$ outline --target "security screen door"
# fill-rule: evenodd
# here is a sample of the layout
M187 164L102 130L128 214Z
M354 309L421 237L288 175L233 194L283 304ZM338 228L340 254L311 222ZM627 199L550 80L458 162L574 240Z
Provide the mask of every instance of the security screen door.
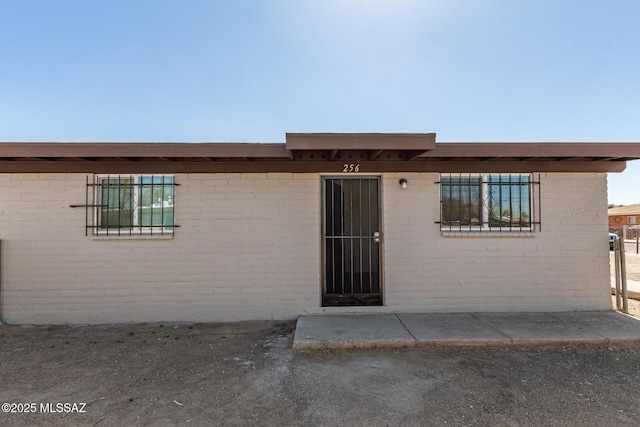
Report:
M322 298L322 306L382 305L380 275L380 243L381 239L380 220L381 203L380 186L380 177L324 177L322 181L322 191L324 202L322 238L324 247L324 282Z

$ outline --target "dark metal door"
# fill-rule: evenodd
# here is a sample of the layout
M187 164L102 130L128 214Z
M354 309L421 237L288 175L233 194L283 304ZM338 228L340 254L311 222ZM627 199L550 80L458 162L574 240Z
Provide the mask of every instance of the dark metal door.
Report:
M322 300L323 306L382 305L380 274L380 244L381 238L380 221L381 201L379 177L325 177L322 181L322 190L324 202L322 235L324 250L324 282Z

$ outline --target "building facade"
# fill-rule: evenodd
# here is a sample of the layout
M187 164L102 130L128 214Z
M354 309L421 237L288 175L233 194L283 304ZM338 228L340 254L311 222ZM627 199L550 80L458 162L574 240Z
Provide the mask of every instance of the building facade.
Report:
M288 134L286 144L7 144L0 161L1 315L4 322L20 324L78 323L83 324L165 321L204 322L294 318L303 313L398 312L481 312L611 310L608 257L606 172L623 170L625 161L640 157L639 144L597 144L567 147L561 144L436 144L434 134Z

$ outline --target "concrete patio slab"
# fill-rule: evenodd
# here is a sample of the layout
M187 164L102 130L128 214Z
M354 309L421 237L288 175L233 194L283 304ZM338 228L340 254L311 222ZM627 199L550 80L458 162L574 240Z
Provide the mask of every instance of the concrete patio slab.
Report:
M640 319L612 311L595 312L535 313L458 313L315 315L302 316L298 319L293 346L296 350L342 349L347 348L450 346L548 345L640 343Z
M520 345L524 344L537 345L567 343L596 343L609 341L603 336L584 329L576 322L566 322L557 317L553 317L548 313L476 313L476 317L494 328L501 333L511 338L512 344Z
M579 312L575 313L550 313L549 315L559 319L566 323L586 330L599 335L610 341L617 342L636 342L640 343L640 320L631 316L617 312Z
M464 346L507 345L512 342L509 337L499 332L491 326L469 313L446 313L442 314L397 314L400 320L415 338L418 346L437 346L441 345Z
M416 346L415 340L394 314L355 314L353 315L317 315L301 316L298 320L294 337L293 348L299 350L313 350L333 348L364 348L387 347L399 347Z

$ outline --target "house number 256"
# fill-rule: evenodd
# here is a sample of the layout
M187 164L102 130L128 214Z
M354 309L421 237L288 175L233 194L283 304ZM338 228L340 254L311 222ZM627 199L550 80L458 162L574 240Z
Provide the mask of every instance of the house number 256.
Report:
M343 167L343 171L341 171L346 173L350 172L359 172L360 168L360 165L358 164L344 164Z

